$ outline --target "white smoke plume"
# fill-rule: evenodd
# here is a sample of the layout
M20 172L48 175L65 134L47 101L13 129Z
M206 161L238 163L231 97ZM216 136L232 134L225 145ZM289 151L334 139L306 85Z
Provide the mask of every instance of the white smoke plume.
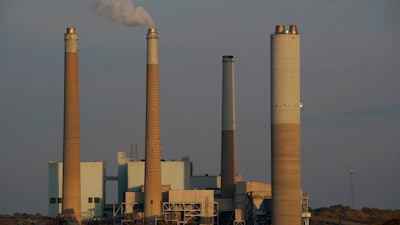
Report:
M147 11L142 7L134 7L132 0L101 0L97 7L97 13L102 16L104 16L110 19L128 26L144 26L152 28L155 27L153 20Z

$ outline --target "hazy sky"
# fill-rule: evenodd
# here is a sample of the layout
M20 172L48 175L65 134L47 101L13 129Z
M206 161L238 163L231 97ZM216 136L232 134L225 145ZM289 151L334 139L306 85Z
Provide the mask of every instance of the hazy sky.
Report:
M277 24L297 24L301 39L301 98L304 105L302 112L302 188L310 194L310 206L314 208L339 204L350 205L350 166L354 166L355 207L400 208L400 20L400 2L396 0L357 0L249 1L237 0L165 1L143 0L134 2L135 6L143 6L153 18L159 33L159 57L161 109L161 141L163 158L169 160L189 156L194 163L194 174L219 174L220 167L222 55L235 55L235 76L237 135L237 168L246 181L270 182L270 140L269 35L273 33ZM64 52L64 35L67 27L76 27L79 38L80 103L81 107L81 161L106 161L109 175L116 175L116 155L118 150L129 150L131 144L138 144L140 157L144 158L146 39L147 28L125 26L98 15L95 10L98 0L81 0L65 1L43 0L29 1L1 0L0 8L0 213L25 212L47 214L48 202L48 161L62 161ZM117 199L116 194L107 195L111 202Z

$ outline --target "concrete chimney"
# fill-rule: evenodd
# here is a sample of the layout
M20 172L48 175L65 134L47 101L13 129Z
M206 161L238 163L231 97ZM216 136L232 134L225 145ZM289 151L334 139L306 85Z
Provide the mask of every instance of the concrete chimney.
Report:
M155 218L161 216L162 191L161 187L161 164L160 141L160 113L159 90L158 59L158 35L155 28L149 28L147 35L147 75L146 98L146 130L145 153L145 188L144 186L145 194L144 211L145 223L146 225L155 223Z
M296 26L292 25L290 31L284 31L283 25L277 25L275 33L270 35L271 55L271 148L272 182L272 224L277 225L301 224L301 199L300 148L300 109L301 105L300 100L300 36L297 32Z
M236 136L235 107L234 84L234 56L223 56L223 68L222 91L222 129L221 152L221 198L234 198L236 179Z
M79 97L79 85L78 62L78 36L74 27L69 27L65 35L65 48L64 93L64 125L63 148L63 180L62 209L73 209L76 219L81 223L81 202L80 169L80 120Z

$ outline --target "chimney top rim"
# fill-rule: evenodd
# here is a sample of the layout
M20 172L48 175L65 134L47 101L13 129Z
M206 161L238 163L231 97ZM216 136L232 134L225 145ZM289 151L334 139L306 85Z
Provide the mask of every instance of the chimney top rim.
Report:
M70 34L75 34L76 32L75 31L75 27L68 27L67 29L67 33Z

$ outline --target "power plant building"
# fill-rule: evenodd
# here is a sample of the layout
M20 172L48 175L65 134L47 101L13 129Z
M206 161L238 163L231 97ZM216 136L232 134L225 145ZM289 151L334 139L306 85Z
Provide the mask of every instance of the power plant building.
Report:
M105 193L106 171L106 164L103 162L80 162L81 186L81 197L80 201L81 205L81 216L83 220L95 217L103 217L105 212L104 208L105 202ZM63 179L63 162L49 162L49 194L48 192L49 204L48 215L51 217L55 217L62 213L63 194L63 187L62 183Z
M118 154L118 172L119 170L118 179L126 181L124 186L122 182L118 189L119 195L124 195L125 192L139 192L143 191L143 187L145 183L145 161L134 161L126 157L125 151L119 151ZM192 164L188 157L184 157L181 161L161 161L161 185L166 186L167 184L169 190L186 190L190 189L191 166Z
M168 220L175 221L181 218L184 221L198 224L202 221L207 221L211 224L217 224L219 217L226 217L230 224L241 224L251 216L259 220L267 220L266 216L260 215L261 205L266 203L270 205L271 191L271 185L258 182L242 182L240 175L237 178L235 198L220 198L220 176L204 175L192 175L191 167L192 162L185 156L181 161L161 161L162 181L162 216ZM124 196L122 200L112 206L106 205L106 182L113 182L114 179L107 179L105 162L81 162L82 192L81 205L81 216L83 221L105 216L109 218L114 214L117 221L123 220L128 215L137 215L136 221L143 219L144 193L144 161L134 161L128 158L121 161L121 157L126 153L122 151L118 151L118 160L119 174L118 179L127 184L125 191L118 188L118 193ZM55 217L62 212L62 162L49 162L49 216ZM253 207L248 207L250 202ZM130 217L134 221L135 217Z
M296 26L291 26L290 30L285 30L282 25L278 25L275 34L271 34L271 150L272 184L242 181L242 175L236 171L236 131L234 77L234 56L226 55L222 57L222 79L221 174L215 175L204 174L195 176L192 170L193 166L189 157L184 157L179 161L166 161L161 159L160 136L160 116L158 60L158 34L155 28L148 29L147 38L146 126L145 160L129 158L124 151L119 151L116 158L118 169L117 176L106 176L106 164L102 162L81 162L76 165L76 158L80 158L79 139L79 105L79 95L77 81L77 53L72 62L75 67L73 88L75 93L65 92L65 108L72 98L75 105L72 109L75 113L73 139L66 137L69 127L64 123L64 162L49 162L49 216L55 217L65 210L65 198L71 198L71 194L78 191L74 199L79 195L80 207L73 207L79 222L86 223L99 218L110 221L114 224L157 224L160 220L168 224L193 224L198 225L213 224L230 225L261 224L308 224L308 214L308 195L302 196L300 173L300 47L299 37ZM117 190L118 202L106 204L106 192L107 182L118 182ZM74 184L79 183L79 189L67 190L66 173L69 180L74 174ZM66 68L70 66L71 61L70 46L66 48ZM67 153L65 144L71 142L75 145L72 155ZM67 161L80 171L65 173L68 168ZM71 86L69 78L72 74L66 70L66 89ZM77 42L77 36L74 28L68 28L66 36L75 35ZM75 164L70 163L72 157Z

